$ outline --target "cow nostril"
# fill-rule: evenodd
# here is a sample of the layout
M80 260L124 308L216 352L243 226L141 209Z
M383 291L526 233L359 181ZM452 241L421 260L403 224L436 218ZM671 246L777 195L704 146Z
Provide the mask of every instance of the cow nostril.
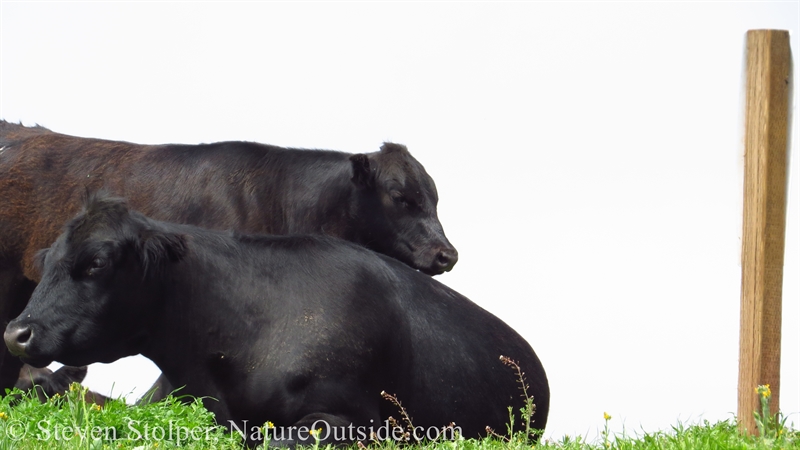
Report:
M436 263L443 271L447 271L451 270L456 263L458 259L458 255L457 251L453 250L444 250L437 253L436 258Z
M17 336L17 342L21 344L27 344L27 343L30 338L32 333L31 332L30 328L26 327L27 328L22 329L18 335Z
M24 354L27 346L32 336L32 332L31 328L26 326L27 327L11 327L7 328L4 334L4 340L11 353L17 356Z

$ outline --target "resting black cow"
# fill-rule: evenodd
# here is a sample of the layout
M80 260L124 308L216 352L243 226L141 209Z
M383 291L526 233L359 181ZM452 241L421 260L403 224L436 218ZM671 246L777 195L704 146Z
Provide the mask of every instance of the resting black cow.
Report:
M390 416L400 417L394 406L381 398L380 391L396 394L418 427L440 427L454 421L466 438L484 435L486 425L502 432L508 420L508 406L521 407L520 390L514 374L498 360L502 354L517 360L526 373L536 405L534 427L544 429L549 406L549 387L542 364L527 342L503 322L448 287L394 260L341 240L320 236L258 236L233 234L155 221L128 209L123 201L99 196L89 200L85 212L73 219L50 249L42 252L43 276L24 312L9 324L3 336L12 353L37 367L55 360L74 365L112 361L138 352L154 361L174 386L185 386L181 393L218 399L205 402L220 423L244 429L271 421L282 431L289 427L376 427Z
M80 383L85 377L87 373L87 367L76 367L64 366L54 372L48 368L36 368L29 365L25 364L20 371L18 379L14 387L24 391L35 389L35 393L40 401L44 402L55 393L62 394L66 393L69 389L70 384L74 382Z
M197 225L212 229L271 234L323 234L340 237L393 257L430 275L450 270L457 261L457 252L444 235L436 210L438 198L434 183L421 164L400 144L385 143L378 153L352 154L333 151L290 149L245 142L228 142L198 145L143 145L62 135L41 127L25 127L0 120L0 325L17 315L25 305L39 277L32 264L34 254L54 241L62 225L80 211L82 195L102 188L114 194L127 197L132 207L156 219ZM0 352L0 391L14 384L21 362L4 360L5 351Z
M85 366L81 367L64 366L56 370L55 372L46 367L38 368L25 364L20 371L18 379L14 387L23 391L33 390L33 394L36 395L41 402L45 402L50 398L57 394L64 395L68 392L72 383L80 383L85 377L87 373L87 369ZM84 401L102 406L106 403L107 397L92 391L87 390L83 393Z

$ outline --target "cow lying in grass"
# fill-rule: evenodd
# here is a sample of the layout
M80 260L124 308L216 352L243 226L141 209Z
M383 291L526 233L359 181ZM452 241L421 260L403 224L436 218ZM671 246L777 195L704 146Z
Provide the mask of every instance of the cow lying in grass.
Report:
M38 368L25 364L20 371L18 379L14 387L26 392L32 390L41 402L45 402L55 395L63 395L68 392L72 383L81 383L87 374L87 367L76 367L64 366L56 370L55 372L46 367ZM95 392L87 390L84 394L84 400L88 403L95 404L102 406L106 403L107 397Z
M380 427L391 415L398 417L397 407L381 397L382 390L396 395L418 427L440 427L454 421L464 437L485 436L487 426L502 433L509 419L509 405L517 413L523 404L517 379L498 359L502 354L514 358L525 372L536 407L533 427L544 429L549 407L549 387L543 367L528 343L505 323L443 284L394 260L342 240L319 236L257 236L233 234L156 221L128 209L124 201L99 195L88 200L84 211L70 222L52 246L38 255L43 276L24 312L7 326L4 337L11 352L36 367L56 360L73 365L112 361L139 352L156 363L173 386L185 386L182 393L209 398L205 403L221 423L243 431L270 421L282 430L290 426L290 434L272 440L272 444L310 444L308 430L323 428L323 443L361 438L345 431Z

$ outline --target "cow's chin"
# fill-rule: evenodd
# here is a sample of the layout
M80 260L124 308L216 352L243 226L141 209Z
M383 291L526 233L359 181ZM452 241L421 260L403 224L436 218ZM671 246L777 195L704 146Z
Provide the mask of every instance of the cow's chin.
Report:
M419 271L430 276L441 275L444 271L434 267L430 264L425 264L421 263L421 258L419 258L414 255L411 255L407 258L401 259L401 262L403 262L414 269Z
M440 275L446 271L448 271L451 269L444 269L438 266L435 266L431 261L433 260L433 256L425 255L416 255L416 254L412 256L412 261L411 266L421 272L430 276Z
M49 366L55 360L44 358L32 358L20 357L21 361L27 364L36 368L43 368Z
M420 268L419 271L428 275L431 276L439 275L443 273L444 272L440 270L436 270L428 268Z
M143 349L143 345L146 339L145 335L134 335L113 346L109 345L89 349L85 347L81 352L75 352L62 359L56 359L61 363L72 366L82 366L97 363L102 363L106 364L115 362L119 359L141 353Z
M83 352L72 354L68 357L63 358L63 360L59 359L58 361L71 366L82 366L97 363L101 363L106 364L115 362L119 359L137 354L140 351L126 347L115 346L109 347L97 348Z
M21 358L23 362L24 362L38 368L44 367L55 361L65 365L77 367L84 366L94 363L111 363L122 357L111 357L107 355L68 355L70 356L59 357L47 360L45 358L31 359Z

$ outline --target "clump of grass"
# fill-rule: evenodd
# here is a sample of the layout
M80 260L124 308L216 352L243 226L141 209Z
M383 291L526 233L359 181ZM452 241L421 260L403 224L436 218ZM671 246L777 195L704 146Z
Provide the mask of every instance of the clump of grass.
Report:
M16 389L7 391L7 395L0 399L0 450L11 449L117 449L206 448L241 449L242 445L240 436L215 423L213 414L204 407L200 398L185 403L171 396L160 402L137 406L129 406L122 400L110 399L102 406L88 403L83 399L88 389L74 382L64 395L56 394L42 403L33 391L23 392Z
M600 434L600 440L596 443L588 443L582 439L566 437L556 442L546 442L538 447L542 449L589 450L601 449L638 450L729 449L743 450L800 449L800 432L786 429L781 433L777 433L774 437L756 436L740 433L736 419L721 421L713 423L706 420L699 424L687 425L679 423L666 431L646 432L640 435L630 436L624 431L619 435L610 431L609 424L613 417L603 412L604 427Z

